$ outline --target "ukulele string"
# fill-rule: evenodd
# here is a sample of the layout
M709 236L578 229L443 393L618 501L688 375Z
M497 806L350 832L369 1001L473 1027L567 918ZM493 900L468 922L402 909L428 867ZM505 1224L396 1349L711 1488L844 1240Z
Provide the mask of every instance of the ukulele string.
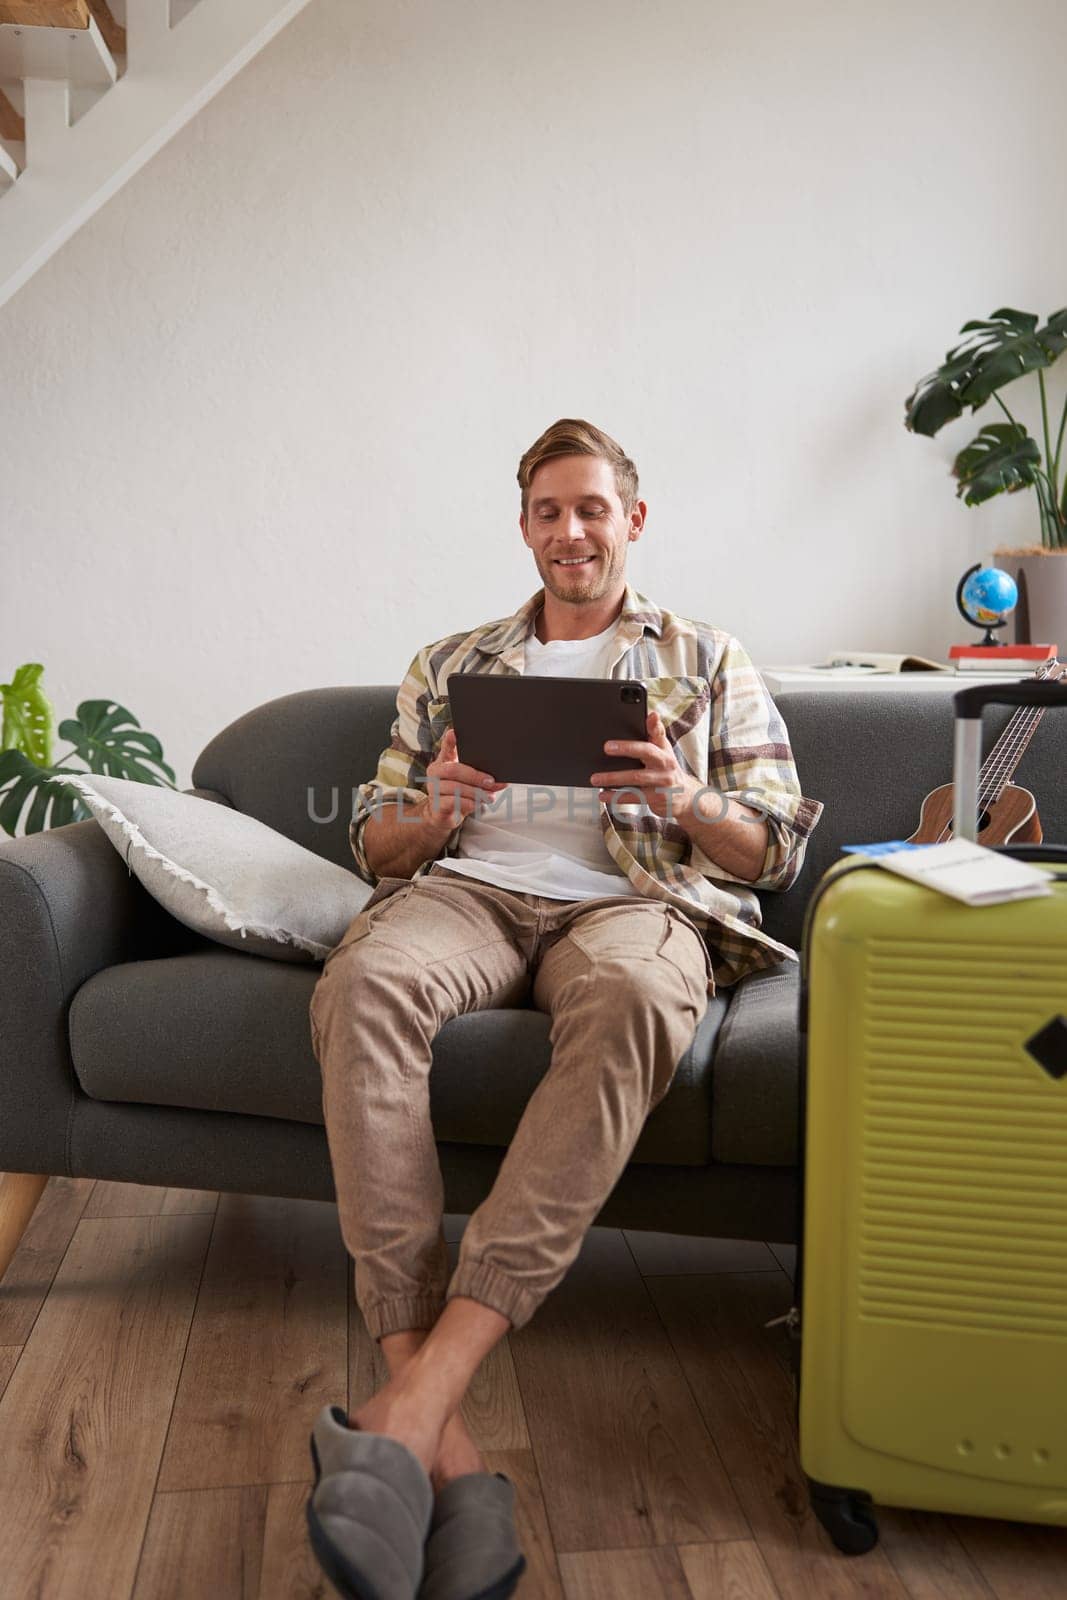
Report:
M1010 775L1024 751L1041 716L1042 711L1033 711L1023 717L1002 748L994 750L992 763L979 798L983 808L998 798L1001 790L1009 780Z
M1012 738L1007 742L991 772L991 792L988 798L994 798L1010 779L1013 770L1024 751L1041 716L1041 712L1034 711L1017 728Z
M988 772L979 797L979 814L997 799L1026 748L1044 714L1043 708L1037 708L1022 715L1012 732L1002 745L999 739L993 751ZM1035 681L1043 681L1051 677L1057 682L1067 671L1058 659L1054 658L1041 666L1034 675Z

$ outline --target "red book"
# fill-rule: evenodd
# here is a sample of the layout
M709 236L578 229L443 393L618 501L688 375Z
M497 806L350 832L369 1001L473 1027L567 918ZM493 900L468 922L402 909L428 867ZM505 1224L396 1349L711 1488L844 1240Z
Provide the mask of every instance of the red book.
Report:
M992 646L952 644L948 652L950 660L971 660L995 663L998 659L1003 660L1031 662L1037 663L1055 658L1058 646L1050 644L1007 644Z

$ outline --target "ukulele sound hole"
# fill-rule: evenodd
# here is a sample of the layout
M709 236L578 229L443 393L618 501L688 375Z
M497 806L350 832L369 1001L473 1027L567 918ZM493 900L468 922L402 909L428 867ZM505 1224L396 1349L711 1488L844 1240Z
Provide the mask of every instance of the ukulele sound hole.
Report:
M979 816L976 831L980 834L990 824L990 815L988 811L982 811Z

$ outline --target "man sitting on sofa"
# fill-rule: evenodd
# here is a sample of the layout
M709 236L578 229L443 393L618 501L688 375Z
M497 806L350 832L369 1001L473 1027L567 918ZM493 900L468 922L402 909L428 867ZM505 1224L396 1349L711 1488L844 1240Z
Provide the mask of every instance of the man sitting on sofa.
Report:
M396 720L375 777L357 791L350 835L358 872L377 889L326 962L312 999L311 1021L343 1238L354 1261L356 1300L392 1374L387 1384L355 1412L348 1427L401 1443L428 1475L440 1507L448 1484L511 1490L508 1479L490 1475L459 1414L460 1400L483 1358L510 1328L521 1328L568 1270L590 1225L621 1175L648 1115L663 1097L716 988L796 955L762 931L756 889L787 890L795 880L822 806L801 793L785 726L745 650L728 632L659 608L627 584L625 559L646 521L634 465L615 441L587 422L564 419L551 426L521 458L521 531L544 585L512 617L448 636L418 651L398 695ZM648 685L647 737L619 745L627 770L591 773L587 791L509 786L463 763L448 716L447 679L455 673L638 678ZM528 1000L551 1017L552 1063L528 1104L489 1196L470 1217L451 1279L442 1227L443 1191L430 1116L428 1082L434 1036L447 1020L467 1011L524 1004ZM504 1578L518 1546L483 1553L483 1570L440 1593L471 1594ZM348 1568L375 1559L349 1528ZM352 1461L335 1437L335 1466Z

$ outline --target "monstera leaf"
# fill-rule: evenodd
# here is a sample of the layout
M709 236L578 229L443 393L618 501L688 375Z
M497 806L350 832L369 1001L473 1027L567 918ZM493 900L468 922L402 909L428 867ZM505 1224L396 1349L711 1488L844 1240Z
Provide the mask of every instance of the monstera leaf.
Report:
M20 749L9 749L0 753L0 828L13 837L28 802L24 831L28 834L88 818L92 814L82 804L75 790L53 784L48 781L76 769L37 765Z
M52 740L54 729L54 709L44 693L40 680L44 669L40 663L26 663L15 670L12 683L0 685L0 693L3 699L3 721L0 733L0 750L20 750L39 766L46 766L52 761Z
M985 425L971 444L957 455L952 472L958 481L957 493L969 505L978 505L1003 492L1012 493L1035 485L1035 468L1040 465L1041 457L1037 443L1020 424L997 423Z
M942 366L921 380L907 400L905 422L909 430L931 437L948 422L959 417L966 405L974 412L998 390L1026 373L1050 367L1067 346L1067 308L1056 311L1040 329L1037 315L1003 307L986 319L968 321L960 331L971 336L963 343L948 352Z
M79 703L76 718L64 720L59 727L60 736L72 741L74 748L68 755L78 755L92 772L131 780L174 787L175 772L163 759L162 745L155 736L143 730L135 717L125 708L112 701L92 700ZM152 767L165 774L161 780Z
M22 820L26 835L90 817L74 788L51 781L66 775L84 775L84 768L67 764L74 756L81 759L90 772L174 788L174 770L164 761L160 740L143 729L127 708L107 700L82 701L75 717L61 722L58 735L72 741L74 748L66 752L59 765L51 764L51 709L39 688L40 665L31 663L15 672L13 684L4 687L4 738L8 740L8 689L15 707L10 724L20 742L0 752L0 828L13 837ZM36 706L39 698L47 708L47 718L24 715L26 706ZM48 758L39 761L38 751Z

